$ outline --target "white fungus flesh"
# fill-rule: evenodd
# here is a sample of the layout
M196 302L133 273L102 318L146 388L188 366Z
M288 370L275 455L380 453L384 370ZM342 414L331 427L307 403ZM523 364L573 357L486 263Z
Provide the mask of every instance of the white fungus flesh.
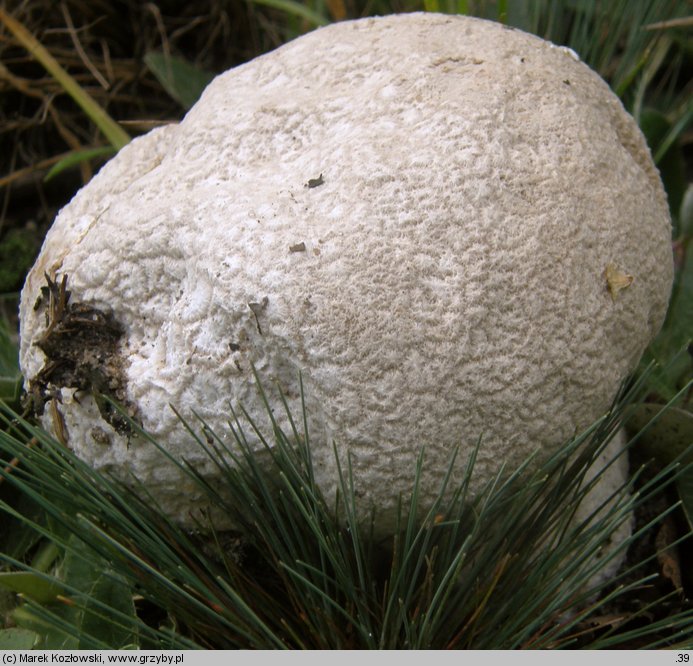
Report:
M299 370L303 377L318 483L330 497L338 483L332 443L344 461L350 452L356 492L365 513L373 506L385 525L400 493L410 492L418 453L426 446L421 504L434 498L456 445L460 472L481 437L473 488L478 489L504 465L511 471L537 450L539 461L602 415L664 320L672 278L670 223L665 194L642 135L609 87L570 51L489 21L431 14L410 14L340 23L320 29L217 77L180 124L163 127L131 142L59 213L23 291L21 307L21 363L29 388L45 402L44 419L83 460L126 479L134 473L170 514L185 523L202 506L196 490L152 445L136 437L90 395L96 390L118 399L173 456L215 473L170 406L189 418L194 410L230 446L229 405L242 404L259 423L267 422L252 373L253 365L268 388L277 383L300 418ZM82 312L109 334L85 333L59 373L48 364L57 352L55 303L67 275L71 326ZM605 477L613 490L627 473L623 464Z

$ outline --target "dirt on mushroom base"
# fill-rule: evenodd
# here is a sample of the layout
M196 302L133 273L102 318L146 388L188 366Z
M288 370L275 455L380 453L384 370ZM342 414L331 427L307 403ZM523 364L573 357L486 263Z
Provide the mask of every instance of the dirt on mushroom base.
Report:
M126 382L122 358L119 353L119 341L125 331L112 314L83 303L70 302L71 292L67 290L68 275L53 279L46 274L46 285L41 288L41 293L34 306L34 310L45 309L46 329L35 344L44 352L46 359L42 369L27 388L29 406L37 416L42 416L47 402L51 404L56 430L61 438L67 440L67 433L59 426L62 422L56 403L60 400L60 389L67 388L87 392L93 396L102 418L120 434L131 435L131 424L106 398L110 398L126 408L131 418L136 418L136 409L126 401Z

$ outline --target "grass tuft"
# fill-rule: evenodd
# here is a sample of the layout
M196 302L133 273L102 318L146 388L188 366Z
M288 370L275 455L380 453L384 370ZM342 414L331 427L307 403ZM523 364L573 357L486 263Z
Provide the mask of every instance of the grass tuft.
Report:
M603 647L693 644L693 609L688 608L651 624L639 624L665 597L633 610L617 625L594 629L608 608L634 595L651 580L638 563L605 582L600 572L677 507L668 505L622 544L611 545L611 534L642 505L650 503L689 469L676 459L634 489L638 474L586 519L576 520L576 508L600 477L588 480L588 470L618 430L644 384L642 379L622 394L610 412L533 471L527 466L497 475L476 497L468 492L474 473L474 455L457 487L447 475L432 506L419 507L418 487L427 459L423 450L414 470L411 495L401 498L395 535L376 537L373 523L363 523L349 463L340 468L338 498L324 497L314 478L308 413L291 414L283 397L258 390L267 412L267 424L254 423L243 410L230 410L229 427L236 443L232 448L199 417L180 422L223 475L223 484L212 484L183 460L175 463L204 493L211 509L197 516L198 530L185 530L167 517L141 484L125 485L93 470L43 431L3 406L4 431L0 432L0 449L20 462L0 472L4 482L30 501L31 510L19 510L5 500L0 511L38 536L26 553L0 556L7 570L30 572L60 592L40 603L27 597L11 614L18 627L35 632L37 645L100 648L214 648L417 649L458 648L489 649ZM37 543L51 543L59 555L41 568L30 557ZM259 464L245 433L259 436L272 461ZM284 408L290 425L283 431L273 415L272 406ZM216 530L214 515L226 515L235 529ZM139 434L167 455L158 442L140 430Z

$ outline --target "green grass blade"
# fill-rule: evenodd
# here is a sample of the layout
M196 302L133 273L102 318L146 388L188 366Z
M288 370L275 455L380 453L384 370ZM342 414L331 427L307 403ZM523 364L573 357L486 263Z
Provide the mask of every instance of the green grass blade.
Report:
M44 182L48 182L61 173L85 162L96 158L109 157L116 153L116 148L112 146L102 146L100 147L87 149L73 152L60 160L47 172L44 178Z
M250 0L253 4L265 6L282 11L289 15L294 16L298 18L303 19L316 26L326 25L329 21L327 17L316 12L304 4L293 0Z
M19 22L0 8L0 20L30 54L39 61L61 86L75 101L89 118L93 121L115 149L119 150L130 141L130 137L82 87L62 67L29 31Z

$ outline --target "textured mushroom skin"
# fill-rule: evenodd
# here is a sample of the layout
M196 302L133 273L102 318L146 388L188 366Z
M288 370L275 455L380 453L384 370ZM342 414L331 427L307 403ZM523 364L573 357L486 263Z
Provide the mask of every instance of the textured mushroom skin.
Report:
M666 196L641 133L604 82L570 52L522 32L481 20L428 14L411 14L341 23L320 29L216 78L181 124L158 129L128 145L59 213L23 291L21 307L21 365L30 383L47 361L36 342L45 330L45 314L33 307L46 277L67 275L73 301L108 312L125 332L119 341L126 377L127 401L139 420L174 456L204 465L203 456L178 422L170 404L189 417L193 408L226 440L229 405L240 401L260 423L265 423L250 365L268 382L277 381L299 415L298 370L303 371L318 480L329 494L337 482L331 442L343 457L350 451L358 497L386 514L411 484L420 447L427 446L422 503L436 494L454 447L460 445L459 470L481 436L476 472L478 487L504 464L511 470L537 449L547 454L601 415L663 321L673 276ZM92 398L72 387L58 387L62 402L57 404L70 447L95 466L138 476L171 514L185 521L198 501L193 490L151 445L117 432L102 416ZM606 279L608 268L634 279L614 296Z

